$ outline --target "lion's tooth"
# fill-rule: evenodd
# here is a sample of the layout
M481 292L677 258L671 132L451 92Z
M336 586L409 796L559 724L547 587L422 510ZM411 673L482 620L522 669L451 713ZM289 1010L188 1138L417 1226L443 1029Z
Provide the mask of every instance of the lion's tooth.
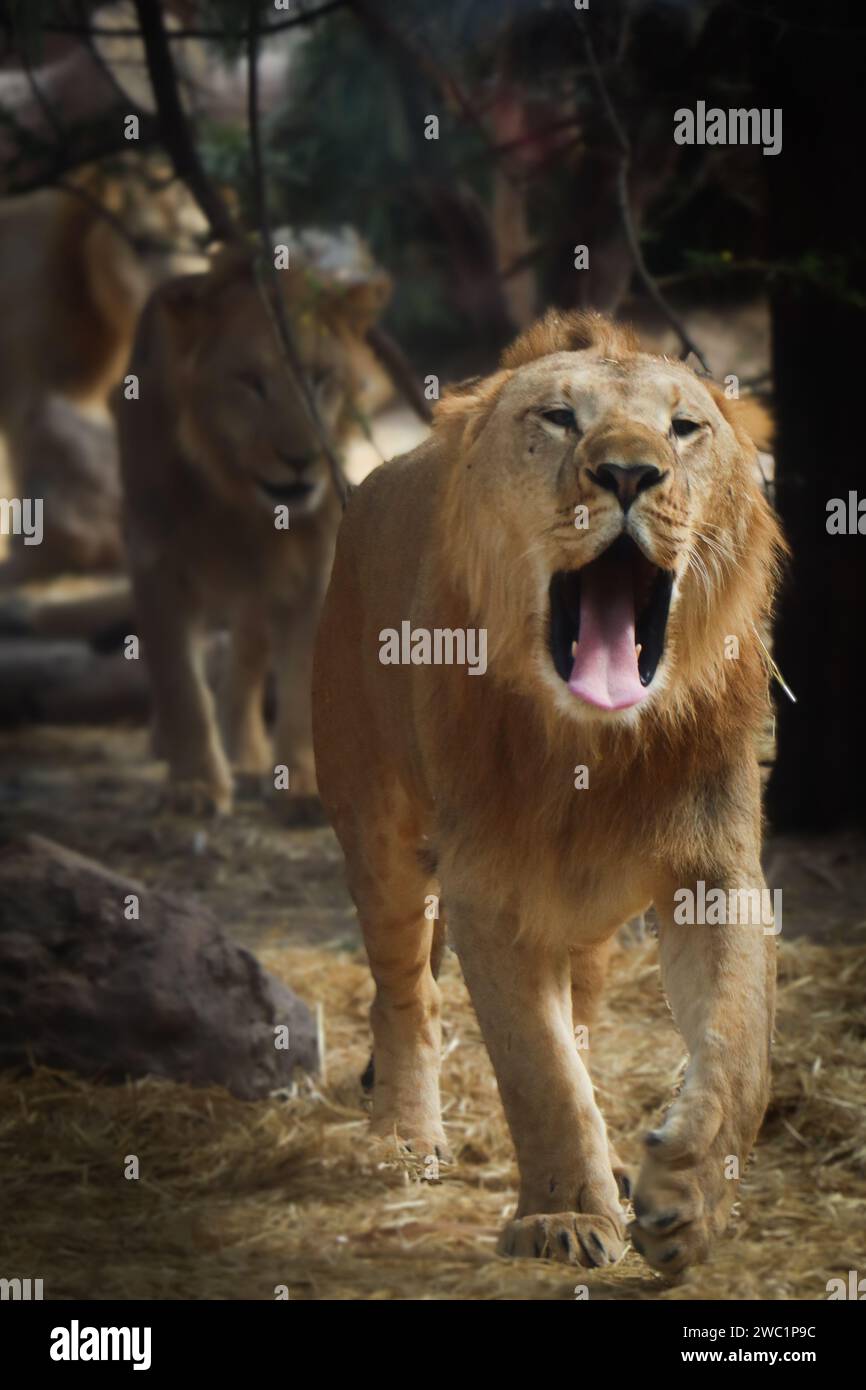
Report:
M573 658L576 654L578 645L576 640L574 640L571 645L571 655Z
M642 650L642 644L636 644L635 649L635 653L637 658L639 658Z

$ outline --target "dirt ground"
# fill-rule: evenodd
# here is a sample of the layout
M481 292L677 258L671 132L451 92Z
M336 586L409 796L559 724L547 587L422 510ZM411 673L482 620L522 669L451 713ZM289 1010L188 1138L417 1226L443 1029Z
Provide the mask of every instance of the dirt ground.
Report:
M776 1091L757 1155L743 1185L741 1210L712 1262L672 1286L652 1274L633 1251L610 1273L496 1258L496 1233L514 1202L516 1173L493 1077L453 954L445 967L445 1112L458 1162L429 1183L398 1153L368 1141L359 1077L370 1046L366 1018L372 992L334 838L315 804L299 802L284 825L259 801L241 802L233 818L199 822L158 812L161 770L148 760L146 731L140 726L59 727L31 725L0 733L0 832L36 830L150 884L193 894L212 908L227 930L310 1002L324 1004L328 1074L289 1099L242 1103L222 1093L145 1080L109 1089L51 1073L0 1085L0 1164L7 1207L0 1237L4 1268L40 1273L48 1298L272 1298L279 1284L295 1299L573 1299L577 1288L603 1299L797 1299L823 1297L827 1279L863 1266L866 1228L866 1030L861 1019L866 972L865 859L863 840L769 838L767 855L770 883L785 892ZM632 1160L678 1074L682 1050L661 994L653 940L630 939L615 964L602 1022L597 1088L612 1131ZM141 1152L147 1179L132 1185L119 1178L122 1155Z
M44 834L155 887L194 893L214 911L234 938L255 949L285 945L327 945L339 949L360 946L353 907L344 888L340 849L316 801L293 800L285 818L277 819L260 800L240 801L233 817L196 821L160 811L161 767L149 759L147 731L140 725L88 727L30 725L0 732L0 833L27 830ZM866 837L854 833L831 836L767 836L764 857L768 885L783 890L783 937L866 946Z

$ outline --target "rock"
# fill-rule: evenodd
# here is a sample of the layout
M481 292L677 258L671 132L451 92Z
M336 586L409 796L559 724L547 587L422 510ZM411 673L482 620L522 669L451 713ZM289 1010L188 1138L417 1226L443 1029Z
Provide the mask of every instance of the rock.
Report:
M146 719L150 704L150 696L143 661L126 660L122 654L107 656L96 653L85 642L20 639L0 641L0 726L42 722L57 724L102 724L117 720Z
M80 640L46 640L28 635L6 640L2 638L3 620L14 610L0 598L0 727L36 722L56 725L93 724L146 719L152 705L147 673L143 660L127 660L121 648L108 654L93 650L92 645ZM205 642L205 664L209 680L217 690L226 670L228 646L224 633L212 633ZM136 633L134 619L119 630L121 647L127 633Z
M220 1084L242 1099L252 1099L291 1085L296 1067L315 1072L320 1064L316 1020L310 1009L280 982L264 971L251 953L230 941L210 912L191 899L151 889L42 837L27 834L0 845L0 1068L19 1068L33 1061L111 1083L150 1074L199 1085ZM278 1026L288 1027L288 1048L276 1047ZM137 898L139 919L128 917Z

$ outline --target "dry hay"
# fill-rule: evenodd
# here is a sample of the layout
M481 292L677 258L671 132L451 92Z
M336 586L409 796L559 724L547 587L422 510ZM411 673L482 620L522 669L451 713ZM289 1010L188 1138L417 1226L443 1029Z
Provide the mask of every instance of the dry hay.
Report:
M510 1262L494 1256L495 1237L514 1200L515 1168L490 1069L453 955L445 967L445 1120L459 1160L438 1182L424 1180L395 1147L369 1140L357 1078L366 1060L370 978L361 957L315 947L263 951L264 962L308 999L324 1003L328 1036L328 1080L294 1098L247 1104L219 1092L148 1080L109 1089L43 1070L26 1079L0 1078L0 1168L5 1209L0 1234L0 1267L5 1276L43 1277L46 1298L273 1299L276 1285L287 1285L292 1299L571 1299L578 1282L603 1299L823 1299L828 1278L866 1267L866 955L862 949L783 943L774 1099L756 1156L743 1183L741 1207L712 1261L672 1287L651 1272L632 1250L614 1271L594 1272L542 1262ZM660 990L653 942L623 948L615 964L593 1058L597 1088L612 1134L628 1158L679 1074L681 1049ZM138 1181L123 1178L125 1156L141 1160Z

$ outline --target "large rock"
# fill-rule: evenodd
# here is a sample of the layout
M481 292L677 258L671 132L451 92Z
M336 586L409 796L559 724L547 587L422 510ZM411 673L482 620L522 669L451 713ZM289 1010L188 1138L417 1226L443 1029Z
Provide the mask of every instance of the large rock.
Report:
M0 1068L27 1065L29 1060L107 1081L153 1075L196 1084L222 1084L239 1097L253 1099L290 1084L297 1066L311 1072L319 1066L316 1020L306 1005L261 967L250 952L230 942L209 911L187 898L148 889L44 838L28 834L0 845ZM288 1049L276 1046L279 1025L288 1027ZM138 900L139 920L127 918L133 894Z

